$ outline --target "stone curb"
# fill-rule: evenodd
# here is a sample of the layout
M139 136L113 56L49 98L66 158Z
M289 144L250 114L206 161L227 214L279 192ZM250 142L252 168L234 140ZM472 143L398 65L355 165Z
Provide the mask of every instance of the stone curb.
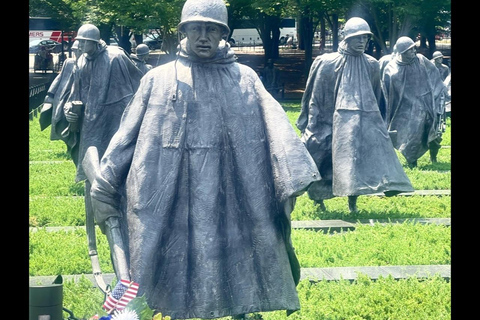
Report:
M311 268L301 268L301 280L308 279L312 282L322 281L334 281L342 279L352 281L356 280L360 274L364 274L373 280L377 280L378 278L391 276L397 280L412 277L423 278L430 277L434 275L439 275L443 278L449 280L451 276L451 265L406 265L404 266L374 266L352 267Z
M451 226L451 218L413 218L409 219L373 219L359 220L355 223L349 222L342 220L314 220L292 221L292 229L309 229L326 232L337 232L350 230L354 230L356 224L367 224L373 226L376 224L384 224L403 223L407 222L423 224L433 224ZM49 232L68 231L74 231L78 229L82 229L85 230L85 226L67 226L63 227L30 227L29 232L36 232L39 230L44 229Z
M309 268L301 268L301 280L308 280L312 282L325 281L337 281L342 279L350 281L356 280L360 274L367 275L371 280L376 280L382 277L392 276L395 280L410 278L408 277L427 278L436 275L438 275L447 280L450 280L451 274L451 265L406 265L404 266L372 266L350 267ZM29 286L38 286L51 284L57 276L29 276ZM64 281L71 281L78 282L83 276L91 281L94 287L97 287L93 274L79 274L75 275L62 275ZM102 275L105 283L112 284L115 278L115 273L107 273Z

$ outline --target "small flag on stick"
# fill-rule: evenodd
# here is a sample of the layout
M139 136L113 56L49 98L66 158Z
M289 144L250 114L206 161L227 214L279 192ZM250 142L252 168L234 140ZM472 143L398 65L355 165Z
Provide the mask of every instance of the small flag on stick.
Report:
M103 308L109 313L115 310L120 310L124 309L129 302L136 297L138 291L139 285L132 281L123 279L118 282L112 292L108 296L103 304Z

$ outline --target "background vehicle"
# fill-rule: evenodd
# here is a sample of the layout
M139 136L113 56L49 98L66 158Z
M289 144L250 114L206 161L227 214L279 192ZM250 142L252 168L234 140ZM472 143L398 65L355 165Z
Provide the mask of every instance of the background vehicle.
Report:
M262 45L263 43L259 33L258 32L256 28L237 28L233 30L231 38L229 40L231 46L247 46Z
M45 46L47 50L51 52L52 53L60 53L61 51L61 43L57 42L58 41L51 40L45 39L47 40L41 40L38 39L30 41L29 46L29 53L37 53L43 45L44 46Z
M245 46L262 45L263 42L258 31L251 20L245 20L240 22L238 27L233 30L232 35L229 40L230 44L233 46ZM281 45L285 45L288 36L293 36L293 44L297 43L297 24L295 18L284 18L281 23L280 30L280 36L279 40Z
M59 23L51 18L47 17L29 17L29 41L38 40L52 40L60 43L64 43L73 42L76 36L76 31L64 31L60 28Z
M296 19L292 18L284 18L281 23L280 32L280 44L282 45L286 44L287 36L292 36L293 38L293 44L297 43L297 26Z
M152 35L154 34L150 34L144 37L143 43L147 45L148 46L150 50L157 50L161 49L162 43L162 39L158 36Z

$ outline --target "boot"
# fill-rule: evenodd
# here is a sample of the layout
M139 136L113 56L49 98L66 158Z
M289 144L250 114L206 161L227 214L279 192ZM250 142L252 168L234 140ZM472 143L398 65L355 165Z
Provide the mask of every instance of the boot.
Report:
M314 200L314 203L320 205L320 210L322 211L326 211L326 207L323 201L324 200Z
M358 196L348 196L348 203L349 209L351 213L355 213L359 211L358 210L356 204Z
M414 162L408 163L408 167L411 168L417 167L417 160L412 161Z
M430 155L430 159L432 163L437 163L437 159L438 149L429 149Z

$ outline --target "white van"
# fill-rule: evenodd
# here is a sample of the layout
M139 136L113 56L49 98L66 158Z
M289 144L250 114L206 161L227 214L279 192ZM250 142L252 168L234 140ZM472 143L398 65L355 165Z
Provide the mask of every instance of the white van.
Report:
M232 46L250 46L263 45L263 43L259 33L258 32L256 28L242 28L240 29L234 29L231 37L229 41Z
M263 45L263 43L259 33L256 28L250 28L235 28L233 31L229 41L232 46L250 46ZM281 45L285 44L288 35L293 37L293 43L297 43L297 26L296 19L292 18L284 18L281 23L280 32L280 36L279 40Z

